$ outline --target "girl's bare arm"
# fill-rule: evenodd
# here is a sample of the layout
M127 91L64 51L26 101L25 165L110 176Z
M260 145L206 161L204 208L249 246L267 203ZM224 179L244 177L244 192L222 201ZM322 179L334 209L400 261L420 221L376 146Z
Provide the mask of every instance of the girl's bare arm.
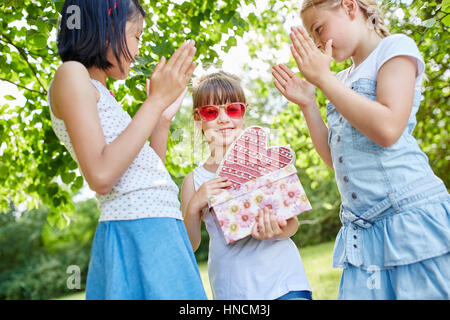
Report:
M394 144L400 137L406 127L413 104L415 85L415 79L417 68L413 59L405 56L400 56L390 60L383 65L378 73L376 101L371 100L361 95L344 85L334 76L327 76L319 83L319 87L334 105L343 117L345 117L350 124L374 142L384 147L388 147Z
M153 89L128 126L112 143L106 144L97 110L97 91L90 82L90 76L86 68L78 62L66 62L56 72L51 91L51 103L55 113L64 121L80 166L81 170L91 189L101 194L105 194L110 191L133 161L154 130L162 112L181 94L191 76L195 66L192 61L195 50L192 43L180 47L166 64L164 59L156 66L152 75Z
M294 28L291 37L293 43L292 52L301 72L308 81L319 88L333 104L342 116L354 127L378 145L388 147L394 144L400 137L406 127L413 104L415 85L415 79L418 70L415 58L407 56L397 56L384 63L378 72L376 101L367 98L347 87L330 71L330 64L332 60L332 41L327 42L325 53L321 52L302 28Z
M52 106L64 122L68 132L82 172L92 190L102 194L109 192L132 162L146 142L157 122L159 116L165 107L162 102L156 99L150 99L143 104L123 133L110 144L106 143L97 110L97 89L91 84L89 74L84 66L77 62L66 62L56 72L51 91Z
M201 211L193 205L194 204L189 205L191 200L196 192L194 187L193 176L192 172L185 177L181 189L181 204L184 221L186 228L193 250L196 251L200 245L201 239Z

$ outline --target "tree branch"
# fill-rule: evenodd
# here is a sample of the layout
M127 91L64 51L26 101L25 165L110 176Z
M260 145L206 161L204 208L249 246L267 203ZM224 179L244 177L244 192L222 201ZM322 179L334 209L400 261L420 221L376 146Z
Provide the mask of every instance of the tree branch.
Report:
M445 12L441 10L440 11L445 14L440 18L438 19L441 23L442 21L442 20L450 14L450 12Z
M34 93L37 93L41 95L46 96L46 93L41 92L31 89L28 88L22 85L18 84L6 79L2 78L0 78L0 81L4 81L12 84L22 89L24 89Z
M45 94L47 94L47 91L44 86L41 82L39 78L38 79L37 71L32 64L28 61L27 57L27 53L23 48L19 47L12 42L8 37L2 34L1 36L5 39L7 40L5 41L17 49L19 53L26 62L30 68L34 75L37 81L44 90ZM32 90L32 91L37 92L39 91ZM31 89L25 88L29 90Z
M33 51L29 50L26 51L26 53L35 58L38 57L50 63L53 62L52 57L53 59L56 55L54 51L50 48L48 48L49 52L48 56L45 56ZM2 41L6 44L10 44L10 42L3 40L5 39L0 38L0 41Z

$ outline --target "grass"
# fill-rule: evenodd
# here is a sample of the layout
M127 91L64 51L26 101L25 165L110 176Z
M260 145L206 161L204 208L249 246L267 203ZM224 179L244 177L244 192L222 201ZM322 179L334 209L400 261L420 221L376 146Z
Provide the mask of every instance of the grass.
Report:
M334 242L328 242L317 245L300 248L300 252L304 265L306 274L312 288L313 294L313 299L318 300L336 300L337 298L338 290L342 269L332 269L332 251L333 253Z
M313 291L313 298L316 300L336 300L341 273L341 269L332 269L332 253L334 242L328 242L317 245L305 247L300 249L301 255L307 276ZM199 263L199 268L202 280L208 299L212 299L212 295L207 272L207 262ZM85 299L85 292L81 292L74 294L65 296L55 299L58 300L81 300Z

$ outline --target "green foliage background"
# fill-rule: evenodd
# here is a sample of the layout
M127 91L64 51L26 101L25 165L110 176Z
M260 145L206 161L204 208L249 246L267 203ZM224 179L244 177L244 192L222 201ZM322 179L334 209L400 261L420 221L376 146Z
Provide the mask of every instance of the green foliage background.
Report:
M71 234L72 240L51 236L46 230L53 226L66 230L76 223L78 209L71 198L82 189L83 181L76 163L59 141L52 130L46 96L49 84L60 62L54 37L58 24L62 0L7 0L0 3L0 80L15 85L26 102L21 105L16 104L19 96L9 93L3 96L8 102L0 106L0 210L8 214L0 216L0 298L43 297L47 294L39 289L34 292L36 284L20 284L21 279L29 279L30 283L47 271L36 271L36 265L65 272L57 263L42 258L41 249L28 253L14 246L42 248L45 241L46 252L53 252L57 261L69 261L70 258L56 252L70 251L77 246L75 239L88 243L95 226ZM256 124L272 128L272 144L289 144L296 152L299 175L314 209L300 216L300 230L293 238L299 247L333 239L340 227L338 212L340 200L333 172L326 167L313 148L305 122L297 106L291 104L281 97L271 82L271 66L280 62L278 52L290 44L286 25L288 16L294 16L299 25L299 1L265 1L263 7L256 7L256 0L191 0L180 4L167 0L141 0L149 14L142 39L141 54L127 81L109 85L124 108L133 116L144 99L144 82L161 56L168 57L186 38L195 40L197 49L196 62L221 66L217 47L226 52L243 36L253 61L259 61L263 69L255 72L253 63L244 66L241 75L251 109L246 120L248 125ZM449 129L449 62L450 44L448 26L450 22L450 1L420 1L382 0L381 4L392 33L405 33L416 41L426 63L426 77L423 92L424 97L417 118L417 125L414 135L428 156L433 170L449 187L450 157L446 148L450 144ZM171 128L166 167L179 186L184 176L205 159L208 151L198 132L194 131L190 105L185 105L176 117ZM18 220L12 217L11 207L27 201L28 211ZM198 260L206 260L208 236L203 228L201 248L196 253ZM323 117L327 99L321 92L316 92ZM350 65L351 60L340 64L333 63L332 70L337 71ZM88 245L79 253L83 257L88 257ZM292 57L286 65L296 70ZM27 268L26 261L33 261Z
M80 290L84 290L86 281L91 246L97 221L99 217L99 211L95 200L91 199L76 204L70 225L62 230L56 227L51 227L47 222L48 208L43 207L23 213L20 218L15 217L13 207L0 216L0 300L9 299L50 299L62 295L66 295L74 293L73 289L68 289L67 278L74 273L67 273L68 266L74 265L80 267Z

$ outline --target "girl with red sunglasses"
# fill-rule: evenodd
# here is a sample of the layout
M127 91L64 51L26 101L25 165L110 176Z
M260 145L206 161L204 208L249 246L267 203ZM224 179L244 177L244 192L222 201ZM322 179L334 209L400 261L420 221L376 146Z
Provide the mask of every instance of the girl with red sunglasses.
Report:
M208 271L213 297L215 299L311 299L311 289L306 277L298 249L290 238L298 230L298 222L296 217L287 220L276 218L268 208L259 216L251 236L230 244L226 245L220 229L216 224L213 215L208 209L207 199L232 185L224 178L215 178L215 173L227 150L238 137L245 127L244 117L247 107L245 96L238 77L223 72L219 72L203 77L194 90L193 95L195 126L202 131L210 150L210 156L206 162L187 175L183 182L181 193L182 210L187 231L194 251L198 249L201 239L201 221L203 220L210 237Z

